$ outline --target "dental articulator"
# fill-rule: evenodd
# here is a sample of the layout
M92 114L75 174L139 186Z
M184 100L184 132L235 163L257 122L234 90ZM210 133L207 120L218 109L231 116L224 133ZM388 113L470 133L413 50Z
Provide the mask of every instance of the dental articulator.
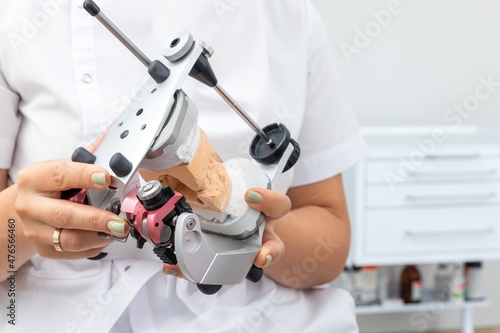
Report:
M94 1L84 1L84 8L99 21L146 66L150 77L144 85L150 94L145 98L143 94L135 96L111 126L100 145L93 154L79 147L72 156L72 161L99 165L109 171L112 178L111 186L104 190L76 189L63 192L61 197L110 211L130 222L130 237L121 238L113 237L117 241L136 244L137 252L152 250L156 256L166 264L178 265L185 278L197 284L199 290L206 294L214 294L224 285L238 284L245 278L253 282L259 281L264 271L252 264L261 248L265 222L265 215L247 206L240 188L260 187L274 190L280 175L295 164L300 154L299 144L292 139L287 128L281 124L271 124L261 129L255 122L220 85L208 60L214 51L206 42L196 42L188 31L182 31L168 40L159 59L152 61L127 38L101 11ZM251 159L235 158L220 164L202 130L198 128L198 111L196 106L182 90L182 85L189 76L216 91L257 134L249 146ZM139 173L147 182L141 186ZM118 243L112 247L126 246Z

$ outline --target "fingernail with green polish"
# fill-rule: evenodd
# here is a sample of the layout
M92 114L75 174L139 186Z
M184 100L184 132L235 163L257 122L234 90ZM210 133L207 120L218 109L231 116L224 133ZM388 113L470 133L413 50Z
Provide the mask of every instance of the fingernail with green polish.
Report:
M272 262L272 256L270 255L268 255L266 256L267 260L264 266L263 267L263 268L269 266Z
M98 185L106 185L106 174L102 172L97 172L93 174L92 174L91 178L94 183Z
M107 225L108 229L115 234L122 235L120 236L125 236L126 234L125 229L126 223L121 221L109 221Z
M263 197L261 194L250 190L247 195L246 198L247 201L254 203L258 203L262 202L263 198Z
M177 270L173 269L170 269L168 268L166 269L162 272L166 275L172 275L172 276L177 274L178 273Z

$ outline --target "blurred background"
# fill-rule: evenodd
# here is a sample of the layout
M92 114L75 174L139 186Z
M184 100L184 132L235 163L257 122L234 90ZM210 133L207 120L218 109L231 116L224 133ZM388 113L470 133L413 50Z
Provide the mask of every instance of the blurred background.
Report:
M458 128L468 125L478 126L500 131L500 2L489 0L435 0L311 0L323 18L328 32L332 50L353 108L361 126L407 126L424 125L433 128L448 126ZM425 325L415 325L415 312L358 315L361 332L401 332L451 330L459 330L461 322L460 311L451 309L425 319ZM488 307L481 307L474 310L474 327L500 327L500 289L497 284L500 279L500 261L486 260L483 264L483 290L490 303ZM420 267L424 276L427 267Z

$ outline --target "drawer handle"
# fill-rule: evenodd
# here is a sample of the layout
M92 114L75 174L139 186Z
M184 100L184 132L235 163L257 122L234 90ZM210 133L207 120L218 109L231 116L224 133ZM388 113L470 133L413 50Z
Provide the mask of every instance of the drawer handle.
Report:
M494 230L494 228L490 226L490 227L480 229L454 230L445 230L427 231L423 231L407 230L405 235L416 238L423 237L446 236L457 236L468 235L466 236L475 235L486 235L492 233Z
M496 192L489 192L491 193L479 194L474 194L456 195L452 194L438 195L412 195L410 194L406 196L406 201L418 202L441 201L475 201L488 200L496 197Z
M410 173L410 176L417 178L432 177L444 177L448 178L453 177L486 177L495 175L497 173L497 169L487 169L485 170L465 170L459 171L461 170L428 171L414 171Z
M438 155L440 154L428 155L424 157L427 159L436 159L434 160L443 159L473 159L481 157L479 153L471 153L469 154L446 154Z

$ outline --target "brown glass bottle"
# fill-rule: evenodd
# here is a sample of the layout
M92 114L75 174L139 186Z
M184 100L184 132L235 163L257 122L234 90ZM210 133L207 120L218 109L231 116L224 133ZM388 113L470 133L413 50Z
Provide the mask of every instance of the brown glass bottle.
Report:
M415 265L407 265L403 271L401 277L401 297L405 303L419 303L421 300L421 295L422 283L420 273Z

